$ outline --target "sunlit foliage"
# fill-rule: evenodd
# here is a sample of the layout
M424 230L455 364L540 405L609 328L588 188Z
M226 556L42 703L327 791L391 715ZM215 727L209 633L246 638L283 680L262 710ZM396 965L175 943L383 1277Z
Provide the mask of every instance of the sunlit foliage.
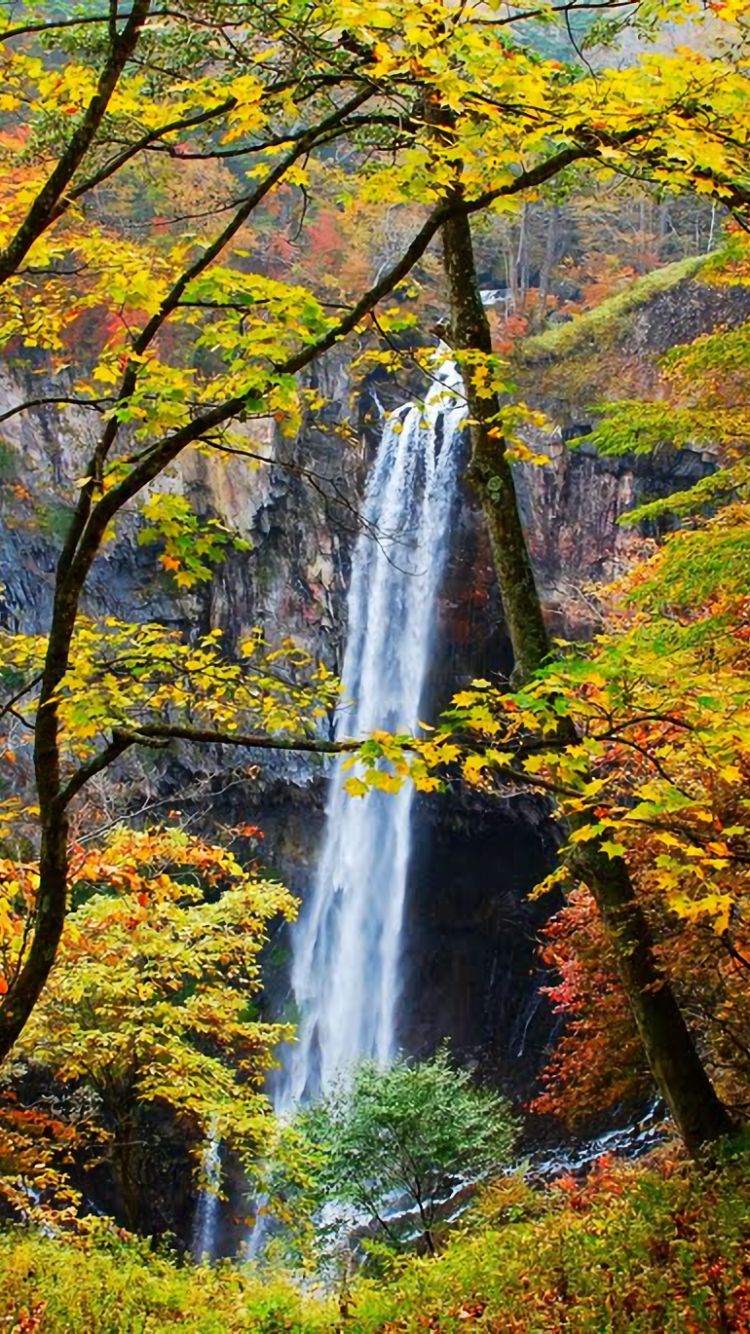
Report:
M55 1177L45 1158L56 1154L61 1174L66 1153L84 1167L103 1160L110 1165L128 1224L136 1227L148 1160L148 1138L139 1116L146 1106L159 1107L179 1128L199 1181L202 1149L210 1132L220 1138L250 1171L255 1170L273 1140L273 1119L262 1086L275 1046L291 1036L288 1026L261 1022L255 1003L261 986L259 956L274 918L293 918L297 904L284 887L244 868L232 852L175 828L159 827L138 832L118 827L101 847L73 846L71 868L72 903L57 962L43 997L14 1054L16 1080L26 1064L33 1080L47 1082L57 1118L6 1085L0 1116L3 1162L0 1195L18 1214L61 1222L61 1205L75 1202L63 1175ZM0 862L3 899L2 989L7 992L33 909L38 876L34 865Z

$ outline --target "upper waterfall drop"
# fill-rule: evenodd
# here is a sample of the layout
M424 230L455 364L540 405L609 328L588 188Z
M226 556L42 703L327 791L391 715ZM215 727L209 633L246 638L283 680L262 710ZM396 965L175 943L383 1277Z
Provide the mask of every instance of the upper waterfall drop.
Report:
M388 417L368 482L363 507L364 526L354 549L348 604L348 634L342 674L345 699L355 703L337 718L336 738L363 737L374 730L415 731L431 655L437 600L449 537L451 512L457 488L461 426L466 414L461 376L443 346L432 386L423 404L406 405ZM411 844L412 785L408 784L395 796L376 791L356 800L345 793L343 760L338 761L331 781L324 838L313 891L293 935L292 985L298 1013L298 1043L289 1051L275 1102L280 1112L329 1089L335 1077L366 1057L386 1064L395 1054L402 926Z

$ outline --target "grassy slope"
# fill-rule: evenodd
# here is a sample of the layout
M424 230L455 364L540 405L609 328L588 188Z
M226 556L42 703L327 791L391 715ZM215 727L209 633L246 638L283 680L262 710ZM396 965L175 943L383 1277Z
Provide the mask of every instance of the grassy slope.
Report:
M622 292L604 301L599 305L567 322L524 340L520 351L523 361L532 363L543 360L567 356L582 350L589 344L599 342L603 334L608 335L631 313L649 302L655 296L694 276L706 262L705 257L689 257L654 270L631 284Z

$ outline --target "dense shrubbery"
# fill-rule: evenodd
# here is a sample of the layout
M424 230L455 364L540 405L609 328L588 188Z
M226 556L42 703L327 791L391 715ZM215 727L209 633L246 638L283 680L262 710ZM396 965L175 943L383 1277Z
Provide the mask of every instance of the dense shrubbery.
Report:
M510 1177L487 1189L459 1232L438 1258L398 1258L386 1278L358 1282L340 1305L335 1297L309 1292L303 1297L283 1276L260 1283L251 1275L225 1266L215 1270L180 1268L167 1257L150 1254L146 1246L121 1240L67 1244L24 1231L0 1233L0 1322L5 1329L43 1334L73 1334L163 1330L173 1325L202 1334L250 1330L263 1332L352 1330L362 1334L477 1328L497 1334L542 1334L563 1329L585 1334L630 1331L645 1334L699 1334L717 1331L747 1331L750 1318L750 1160L745 1151L708 1174L699 1174L666 1149L646 1168L603 1160L585 1183L566 1178L542 1193Z
M377 1331L459 1330L473 1325L502 1334L534 1334L562 1329L588 1334L629 1330L652 1334L747 1330L750 1314L750 1188L745 1157L704 1178L663 1156L650 1170L604 1161L585 1184L564 1178L542 1198L513 1178L490 1190L474 1216L472 1230L456 1238L434 1263L414 1258L389 1284L361 1285L352 1327L365 1334Z
M85 1248L57 1242L34 1233L18 1231L0 1235L0 1325L22 1334L93 1334L155 1334L176 1325L187 1334L230 1334L234 1331L251 1330L266 1334L289 1330L330 1331L329 1311L312 1301L305 1303L289 1282L255 1282L236 1270L180 1267L168 1257L151 1255L146 1244L111 1239Z

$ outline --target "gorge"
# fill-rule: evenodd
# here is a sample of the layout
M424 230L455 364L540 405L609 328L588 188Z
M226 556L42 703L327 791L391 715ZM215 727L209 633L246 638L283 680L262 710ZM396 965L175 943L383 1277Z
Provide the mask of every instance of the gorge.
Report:
M397 679L412 694L405 714L392 709L393 676L370 670L371 699L382 691L383 712L359 718L362 692L348 683L344 698L358 702L337 717L338 735L429 717L472 677L508 671L510 660L483 529L470 490L456 478L450 513L370 515L371 496L404 460L403 444L434 445L435 481L461 462L457 437L445 451L445 430L419 430L424 421L437 426L442 391L425 380L426 406L404 406L414 388L379 375L357 388L358 441L343 452L332 428L348 415L353 382L347 357L338 352L322 361L315 377L335 408L292 440L278 433L265 439L268 464L252 474L229 461L219 469L198 457L171 482L204 514L217 516L253 543L252 554L230 553L208 584L175 598L129 527L126 541L101 556L88 608L118 615L137 589L141 616L221 629L233 645L258 624L273 642L282 626L333 669L362 676L364 626L384 644L397 617L429 618L428 600L417 598L410 542L418 525L451 521L452 539L442 548L443 573L434 587L434 632L431 651ZM386 846L377 830L369 845L360 832L365 804L401 822L400 911L390 923L372 918L373 932L385 929L400 958L401 1015L395 1023L392 980L384 989L380 1043L425 1057L447 1036L458 1058L523 1103L528 1101L558 1022L541 990L548 981L538 959L539 933L551 905L527 901L528 891L555 859L543 803L520 795L491 801L457 788L445 796L346 796L340 773L300 757L281 757L227 792L212 757L198 753L137 774L146 799L185 810L205 827L251 819L265 832L262 859L303 900L300 941L312 949L315 895L332 890L335 876L316 883L312 868L333 856L344 820L350 857L376 857ZM640 548L642 534L617 527L619 515L639 500L694 481L711 467L698 451L652 459L603 459L587 447L571 453L559 435L584 414L590 388L580 388L580 365L597 370L582 322L580 350L524 366L559 433L538 432L529 443L552 460L541 468L522 462L516 469L523 512L551 624L564 632L591 634L597 623L595 585L617 574ZM634 307L614 338L602 375L628 373L634 346L644 375L647 356L720 320L737 321L747 308L746 288L718 291L677 275L673 285ZM309 993L312 977L288 927L281 927L269 946L264 1014L296 1020L306 989L315 1018L270 1085L279 1106L290 1103L320 1079L319 1027L334 988ZM26 519L28 505L7 489L3 508L4 618L7 626L45 622L55 535ZM88 429L71 411L66 434L34 433L21 418L5 426L10 458L34 459L33 483L44 513L53 514L61 479L72 467L73 441ZM232 1222L243 1185L227 1155L231 1203L177 1193L168 1223L191 1244L233 1254L242 1246L246 1228ZM373 620L371 613L378 575L393 595L401 580L403 599ZM350 1006L354 1049L378 1053L374 1029L364 1038ZM384 912L378 877L360 875L356 878ZM369 1006L371 978L355 967L349 976ZM23 383L6 376L6 399L13 403L24 391ZM335 921L335 895L325 910L319 899L320 923ZM296 472L302 460L315 472L315 488ZM87 1187L106 1209L112 1205L93 1180ZM144 1197L163 1191L156 1177L144 1187ZM386 432L376 404L381 398L389 407ZM399 634L400 650L413 655L413 641ZM366 598L367 618L356 586L358 568ZM425 561L425 575L436 579L438 568ZM397 676L404 664L385 658Z
M750 0L561 0L537 10L497 0L35 0L0 4L0 218L0 1326L16 1334L458 1334L746 1333L750 1316Z

